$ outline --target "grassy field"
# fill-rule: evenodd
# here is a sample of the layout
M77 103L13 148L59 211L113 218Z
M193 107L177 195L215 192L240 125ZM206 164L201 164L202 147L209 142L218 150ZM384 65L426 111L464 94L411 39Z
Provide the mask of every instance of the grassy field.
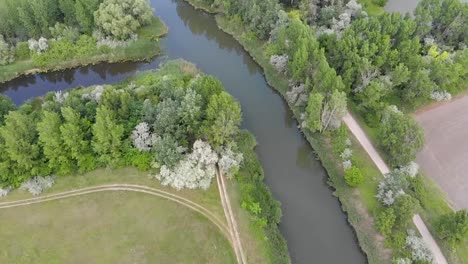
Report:
M373 0L358 0L357 2L358 2L362 5L364 9L369 15L374 16L378 16L384 13L385 11L384 7L378 5L373 2Z
M69 60L52 62L40 68L36 67L31 59L19 61L9 65L0 66L0 83L8 81L25 74L37 73L42 72L55 71L82 66L95 64L103 62L108 62L113 63L127 61L142 61L149 60L160 54L161 50L158 39L168 33L168 29L164 23L157 17L154 17L151 23L139 29L138 32L139 38L126 47L120 47L113 49L109 49L96 55L70 58Z
M183 206L168 200L138 193L116 192L103 192L16 208L4 209L0 210L0 237L2 237L2 247L0 251L0 262L7 263L155 263L235 263L235 257L228 241L216 227L203 216Z
M0 236L3 242L0 251L0 263L93 263L99 258L104 263L235 263L235 257L230 245L218 228L203 216L179 204L161 198L139 193L113 192L103 192L96 194L91 194L16 208L0 209ZM201 205L209 210L219 219L225 219L216 183L212 184L209 190L183 190L179 191L161 186L158 181L148 176L146 172L142 172L132 168L124 168L119 170L101 169L82 175L74 175L57 178L55 186L45 191L43 195L106 184L134 184L143 185L179 195ZM252 233L251 218L241 207L237 199L233 198L232 203L237 219L240 223L241 237L248 259L256 263L267 263L266 253L262 248L266 241ZM22 199L31 198L30 194L22 190L15 190L6 197L0 199L0 203ZM234 183L230 183L230 194L237 198L238 188ZM22 257L20 262L18 256Z

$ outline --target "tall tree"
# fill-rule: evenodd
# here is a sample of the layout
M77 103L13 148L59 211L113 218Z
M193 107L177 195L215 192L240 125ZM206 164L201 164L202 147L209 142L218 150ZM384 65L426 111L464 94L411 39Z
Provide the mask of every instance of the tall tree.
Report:
M41 146L42 146L45 158L48 160L48 165L51 170L63 175L72 172L74 166L69 153L64 147L64 143L61 134L60 129L62 122L60 115L55 112L44 111L42 119L37 125L37 129L39 136L39 141Z
M77 163L79 172L85 172L94 169L96 165L90 143L91 136L90 129L90 122L85 119L81 119L80 114L70 107L63 107L61 110L65 122L60 126L60 130L65 149Z
M219 93L221 94L211 96L206 112L206 120L201 130L206 136L211 144L216 147L219 147L232 140L233 136L238 133L241 120L241 112L239 103L234 100L231 95L225 92Z
M92 127L93 135L93 140L92 145L95 152L99 155L98 158L103 164L111 165L115 165L119 163L122 156L123 146L123 141L124 127L117 123L116 117L116 113L107 108L102 106L97 109L96 120Z

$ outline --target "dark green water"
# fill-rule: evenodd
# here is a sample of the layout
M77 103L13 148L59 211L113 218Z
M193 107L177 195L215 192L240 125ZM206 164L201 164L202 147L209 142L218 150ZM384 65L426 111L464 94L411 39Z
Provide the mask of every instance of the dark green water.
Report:
M347 223L339 204L326 183L327 177L326 173L310 147L297 128L297 124L283 99L268 86L260 68L233 38L218 29L212 16L195 10L184 1L164 0L153 0L152 4L158 14L169 27L169 35L161 41L164 48L165 57L156 59L150 63L135 63L103 64L55 73L34 75L20 78L0 86L2 93L8 95L18 104L30 98L42 95L48 91L69 89L80 85L85 86L94 84L115 83L141 70L156 68L162 60L182 58L194 63L204 72L215 76L222 81L224 86L242 105L244 122L243 126L252 132L257 138L259 145L256 150L265 171L266 181L276 199L282 203L283 215L280 229L287 241L293 263L351 263L366 263L365 257L360 251L351 227Z

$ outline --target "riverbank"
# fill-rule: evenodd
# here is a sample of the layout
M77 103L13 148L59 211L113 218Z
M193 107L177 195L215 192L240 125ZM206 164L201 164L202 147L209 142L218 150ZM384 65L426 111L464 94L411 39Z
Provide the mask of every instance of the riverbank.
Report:
M154 17L151 23L139 29L137 33L138 39L129 43L128 46L112 48L97 48L92 54L76 55L72 57L68 57L67 60L55 60L49 61L45 64L40 66L35 65L32 58L24 60L17 61L12 64L0 66L0 83L8 82L21 76L33 74L57 71L75 68L90 65L94 65L105 62L110 63L128 62L149 61L156 56L160 55L161 49L158 39L164 36L168 33L168 28L160 18Z

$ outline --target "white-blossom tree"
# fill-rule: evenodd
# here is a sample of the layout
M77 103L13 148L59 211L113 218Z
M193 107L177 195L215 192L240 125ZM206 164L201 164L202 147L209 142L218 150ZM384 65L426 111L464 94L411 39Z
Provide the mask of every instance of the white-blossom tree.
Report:
M58 91L54 93L54 100L56 103L63 104L68 96L69 96L69 93L68 92Z
M237 153L233 152L231 148L227 147L229 148L223 148L221 152L220 153L220 158L218 162L219 167L222 173L228 177L228 178L232 178L237 172L242 161L243 161L243 157L242 153Z
M134 147L138 149L140 151L145 152L150 151L154 144L156 144L160 139L161 138L154 134L150 132L150 127L147 122L143 122L138 124L132 132L131 137Z
M210 186L212 178L214 178L216 174L216 163L218 160L218 155L213 150L209 144L198 139L194 144L192 153L188 154L172 169L164 165L161 167L160 172L156 177L164 186L170 186L178 190L185 188L192 189L201 188L206 190Z
M408 182L405 174L398 170L395 170L385 175L384 174L384 179L379 183L378 188L378 192L376 197L383 205L388 206L392 205L395 202L396 198L404 194L404 189L408 187Z
M37 40L33 39L29 39L28 41L28 45L30 50L40 54L48 50L49 48L48 40L46 38L42 37Z
M96 86L90 93L86 93L82 95L82 98L85 99L94 100L92 101L100 102L101 97L104 91L104 87L100 85Z
M278 72L282 73L286 73L287 71L287 69L289 58L287 54L284 54L280 55L272 55L270 58L270 64L274 66Z

